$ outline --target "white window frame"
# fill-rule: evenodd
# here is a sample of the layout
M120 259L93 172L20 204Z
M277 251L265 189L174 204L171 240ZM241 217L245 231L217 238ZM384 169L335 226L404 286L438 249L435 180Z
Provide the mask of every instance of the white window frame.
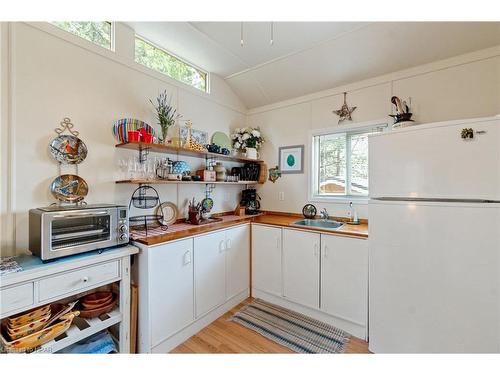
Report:
M95 46L102 49L106 51L116 52L115 49L116 44L115 39L116 25L114 21L98 21L101 22L105 22L109 23L111 27L110 34L110 48L107 48L100 45L94 42L84 38L80 36L62 28L56 25L51 22L48 22L49 26L54 28L72 36L72 37L77 38L84 41L84 43L90 43L90 45ZM95 21L88 21L91 22L97 22Z
M374 130L385 131L389 129L387 119L369 121L346 124L341 124L335 127L314 130L309 132L309 141L310 157L308 181L308 189L309 201L313 202L336 203L348 203L346 202L368 203L369 196L349 195L334 195L330 196L320 195L315 191L319 168L319 154L316 150L315 141L315 137L323 135L348 133L353 134L360 134ZM350 153L346 152L346 163L348 167L350 163ZM350 172L350 168L346 168L346 183L349 179L347 175ZM349 144L346 144L346 150L350 149Z
M175 81L204 93L210 94L210 85L211 81L210 72L207 71L179 56L162 47L148 39L136 33L134 36L134 60L136 64L140 66L166 76ZM202 72L206 75L206 89L204 90L198 88L187 83L170 76L167 74L151 68L143 64L139 63L136 59L135 50L136 44L136 39L140 39L156 48L177 59L187 65Z

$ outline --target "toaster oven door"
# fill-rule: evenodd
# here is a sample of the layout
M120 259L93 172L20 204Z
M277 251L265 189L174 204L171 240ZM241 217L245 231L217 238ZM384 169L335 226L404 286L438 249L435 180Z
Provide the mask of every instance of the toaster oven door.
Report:
M43 259L51 259L73 254L104 248L116 245L117 241L117 225L116 210L81 210L70 212L58 213L48 216L46 221L42 224L45 226L43 233L47 233L47 238L44 239L44 250L42 256Z

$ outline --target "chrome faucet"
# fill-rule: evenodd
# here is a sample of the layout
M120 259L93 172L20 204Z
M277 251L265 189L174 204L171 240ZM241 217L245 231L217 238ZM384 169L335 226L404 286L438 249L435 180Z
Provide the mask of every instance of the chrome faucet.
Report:
M326 220L328 220L329 216L328 212L327 212L326 208L324 208L320 211L320 215L321 219Z

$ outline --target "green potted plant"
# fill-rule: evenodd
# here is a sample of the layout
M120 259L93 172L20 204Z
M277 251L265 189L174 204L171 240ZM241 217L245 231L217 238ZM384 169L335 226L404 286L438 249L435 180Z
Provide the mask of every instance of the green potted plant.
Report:
M168 143L168 129L175 124L175 123L182 115L178 114L176 109L172 107L169 100L166 89L157 97L156 106L150 98L151 103L155 109L157 114L157 119L162 131L162 140L164 143Z

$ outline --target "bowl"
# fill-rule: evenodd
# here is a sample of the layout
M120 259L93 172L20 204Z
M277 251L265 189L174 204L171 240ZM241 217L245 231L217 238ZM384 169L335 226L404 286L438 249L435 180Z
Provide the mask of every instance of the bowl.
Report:
M113 297L113 293L111 292L97 292L84 296L81 300L82 305L95 306L93 307L109 303L112 299Z
M86 309L80 310L80 317L85 318L94 318L106 313L107 313L113 310L117 302L117 296L113 294L113 298L108 304L92 309Z

